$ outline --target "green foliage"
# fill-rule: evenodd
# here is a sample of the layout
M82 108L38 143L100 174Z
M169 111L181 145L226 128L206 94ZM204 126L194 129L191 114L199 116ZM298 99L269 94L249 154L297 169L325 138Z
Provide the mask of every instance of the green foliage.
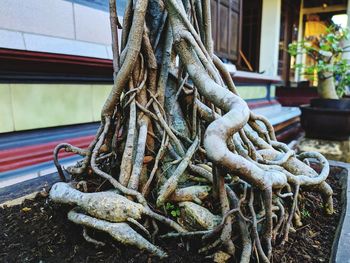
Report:
M349 71L350 65L349 65L347 60L343 59L333 66L335 67L334 74L336 83L337 91L338 96L341 97L344 95L346 87L349 86L350 86L350 75Z
M304 209L302 210L301 211L301 215L303 219L308 218L312 217L311 216L310 212L308 210Z
M166 202L165 209L169 215L170 214L172 217L176 217L175 218L180 216L180 211L179 207L175 206L175 205L168 202L167 204Z
M292 56L296 56L299 54L305 54L316 62L312 65L298 64L294 65L298 73L303 72L304 75L308 75L313 79L314 74L317 73L318 77L322 79L325 73L332 73L335 81L336 89L338 96L340 97L344 96L345 88L350 85L350 64L345 59L341 59L344 52L350 52L350 46L344 46L344 41L349 39L350 35L350 30L335 26L331 26L327 29L327 33L316 38L302 40L302 41L290 43L288 47L288 51Z

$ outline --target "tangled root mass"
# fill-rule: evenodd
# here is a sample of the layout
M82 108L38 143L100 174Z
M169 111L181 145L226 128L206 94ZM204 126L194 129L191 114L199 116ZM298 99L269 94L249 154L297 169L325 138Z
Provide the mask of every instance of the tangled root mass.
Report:
M129 0L124 15L120 54L119 53L117 29L120 25L117 19L115 0L110 0L110 7L113 48L114 85L101 111L101 124L94 139L86 150L67 144L59 144L54 151L56 168L63 181L69 176L69 182L58 183L51 188L50 197L55 202L74 204L75 208L68 215L69 220L84 227L83 233L86 240L97 245L105 244L88 235L92 228L107 233L121 243L135 246L159 257L167 257L166 253L156 245L158 238L183 238L196 239L202 242L200 253L212 254L220 250L244 263L253 259L269 263L274 245L288 241L288 233L302 224L298 204L298 197L302 190L316 191L322 195L326 214L333 213L332 190L325 181L329 172L329 163L320 153L310 152L298 155L284 144L277 141L271 124L264 117L253 114L237 92L230 75L219 58L214 55L211 34L210 0ZM60 149L83 156L81 161L64 171L57 160ZM319 173L310 167L310 159L317 162L321 168Z

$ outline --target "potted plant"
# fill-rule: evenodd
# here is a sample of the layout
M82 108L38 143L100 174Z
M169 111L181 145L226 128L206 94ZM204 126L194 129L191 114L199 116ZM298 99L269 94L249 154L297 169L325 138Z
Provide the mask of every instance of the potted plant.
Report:
M317 80L317 90L320 98L310 100L310 105L305 105L301 106L301 124L306 133L306 137L319 139L342 140L350 138L350 100L347 98L343 98L346 92L347 87L350 86L350 66L349 61L343 58L343 53L349 51L350 46L345 46L345 42L349 37L349 30L336 26L331 26L327 29L326 34L296 42L290 44L288 50L291 55L306 54L307 62L295 64L295 68L302 74L306 76L311 80Z

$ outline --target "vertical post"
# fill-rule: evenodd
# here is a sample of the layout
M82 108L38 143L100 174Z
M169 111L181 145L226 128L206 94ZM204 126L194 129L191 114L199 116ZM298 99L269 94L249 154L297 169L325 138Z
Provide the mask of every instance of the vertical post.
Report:
M260 72L264 71L267 75L277 75L278 69L278 65L279 43L280 35L281 13L281 0L263 0L262 9L261 35L260 44L260 57L259 70Z
M347 3L347 8L346 12L347 16L347 25L346 23L347 28L350 28L350 0L348 0ZM342 54L342 58L347 60L347 63L350 63L350 52L345 52ZM348 85L345 90L345 94L348 95L350 94L350 88ZM350 46L350 40L345 40L344 46Z
M347 23L347 27L350 27L350 0L348 0L347 5L347 17L348 15Z
M303 38L303 31L304 27L303 22L304 21L303 18L304 14L303 13L304 0L301 0L300 7L299 19L298 32L298 37L297 41L301 41ZM296 57L296 64L301 64L304 58L304 57L302 54L298 54ZM297 69L296 71L295 69L295 76L294 80L298 82L301 80L301 76Z
M347 5L347 17L348 15L347 23L347 27L350 28L350 0L348 0ZM343 58L348 60L350 63L350 52L344 52L343 54ZM350 40L346 40L346 42L344 46L349 46L350 44Z

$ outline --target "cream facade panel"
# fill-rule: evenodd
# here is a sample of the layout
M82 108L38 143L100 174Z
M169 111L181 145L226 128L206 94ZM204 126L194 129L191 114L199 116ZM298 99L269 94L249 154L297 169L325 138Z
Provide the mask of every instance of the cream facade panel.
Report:
M38 35L24 33L24 37L26 45L27 50L54 53L73 55L92 57L103 58L107 59L108 57L106 46L98 44L72 40Z
M0 84L0 133L7 132L40 128L83 123L99 121L102 107L112 88L112 84L97 85L83 84L24 84ZM266 97L267 91L265 86L238 86L237 88L240 95L245 99L261 99ZM270 90L273 94L274 89Z
M13 114L12 107L12 103L10 85L8 84L0 84L0 133L9 132L14 130Z
M253 99L262 99L266 97L267 95L267 90L265 86L255 86L251 85L253 86L238 86L236 87L239 94L242 98L246 100Z
M0 48L6 48L42 52L93 57L107 59L112 59L111 40L109 13L101 10L64 0L0 0ZM121 39L121 30L119 30L119 43ZM123 17L119 17L121 24Z
M16 31L27 32L60 37L74 39L74 29L73 8L73 4L69 2L60 0L0 0L0 28Z
M24 50L25 48L24 40L23 37L22 33L13 31L5 30L0 29L0 46L1 48L18 49Z
M39 128L90 122L92 121L92 109L91 105L92 97L92 89L91 85L50 84L10 84L12 95L14 123L16 130L23 130Z
M93 96L93 101L92 105L93 113L93 121L99 121L101 116L101 111L105 101L107 98L113 86L112 84L107 84L105 85L94 85L92 86L93 92L92 90Z
M112 47L110 46L106 46L106 48L108 56L109 59L113 59L113 54Z
M263 3L262 11L261 32L260 47L259 72L265 71L266 75L276 76L278 69L278 60L279 46L280 32L281 10L281 0L264 0Z
M79 40L98 43L102 44L111 45L111 34L109 17L109 13L81 5L77 4L74 4L75 26L76 35L76 39Z

